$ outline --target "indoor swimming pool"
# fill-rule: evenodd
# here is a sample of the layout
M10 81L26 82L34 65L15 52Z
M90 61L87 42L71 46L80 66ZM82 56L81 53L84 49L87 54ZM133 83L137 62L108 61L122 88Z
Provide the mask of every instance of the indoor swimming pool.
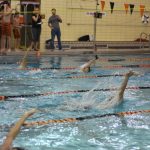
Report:
M54 120L68 118L76 118L84 116L89 116L109 114L132 111L150 110L150 99L149 95L150 91L150 55L124 56L99 56L99 60L97 62L91 69L91 73L84 73L79 71L79 67L94 57L93 55L79 56L47 56L45 55L40 58L32 57L28 57L28 69L19 70L17 62L21 59L20 57L8 56L1 58L0 67L0 95L6 97L6 101L0 101L0 143L1 145L12 124L16 122L24 112L33 108L41 110L26 121L28 122ZM87 119L81 121L58 123L57 122L44 125L26 127L22 127L21 132L15 140L13 144L15 146L23 147L29 150L89 150L145 150L150 149L150 113L140 113L138 114L128 115L122 118L114 115L97 118ZM140 73L140 76L134 76L130 78L124 95L124 99L123 103L115 107L107 109L99 109L96 107L100 102L105 101L116 94L118 89L123 81L125 74L130 70L132 70ZM87 104L91 106L90 108L83 107Z

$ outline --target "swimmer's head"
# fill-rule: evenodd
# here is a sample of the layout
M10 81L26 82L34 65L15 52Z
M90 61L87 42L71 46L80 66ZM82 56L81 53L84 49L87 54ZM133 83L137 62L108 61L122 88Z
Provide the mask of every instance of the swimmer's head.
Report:
M90 67L86 67L86 69L85 67L83 71L86 72L86 73L91 71L91 68Z
M18 147L13 147L12 150L26 150L24 148Z
M95 60L99 59L98 58L98 55L95 55Z
M91 106L84 106L85 111L86 110L91 108Z

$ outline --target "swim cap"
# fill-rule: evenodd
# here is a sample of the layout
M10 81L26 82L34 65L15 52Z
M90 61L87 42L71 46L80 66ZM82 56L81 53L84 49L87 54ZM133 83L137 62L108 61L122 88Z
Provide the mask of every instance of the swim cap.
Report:
M12 150L26 150L23 148L17 147L13 147Z

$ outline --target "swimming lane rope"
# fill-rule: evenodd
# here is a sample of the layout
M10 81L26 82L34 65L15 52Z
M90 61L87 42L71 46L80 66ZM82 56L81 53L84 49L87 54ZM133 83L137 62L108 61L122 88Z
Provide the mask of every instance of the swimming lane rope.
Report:
M19 81L23 80L24 82L25 79L30 80L42 80L49 79L47 80L52 79L82 79L95 78L99 78L114 77L121 77L125 75L126 74L118 74L106 75L108 74L102 75L97 75L99 74L95 75L97 74L93 75L83 75L79 76L81 75L77 76L73 75L75 76L62 76L60 77L52 76L45 78L23 78L17 79L19 78L15 78L11 79L13 78L7 79L5 80L10 81L8 80L12 81L16 80ZM0 80L1 82L1 78Z
M59 68L61 67L58 68L56 67L57 68L53 67L39 68L19 68L15 69L17 70L24 71L22 70L27 71L33 71L44 70L42 71L47 70L73 70L78 69L79 71L79 67L75 66L68 66L64 67ZM92 67L94 68L109 69L115 69L130 68L150 68L150 64L141 64L139 65L116 65L108 66L104 66ZM15 70L13 69L2 69L5 70Z
M118 61L125 61L132 62L145 61L150 61L150 58L122 58L114 59L104 58L100 58L97 60L104 62L110 62L115 61L113 62Z
M41 121L29 122L24 123L23 127L24 126L28 126L26 127L35 126L40 126L47 125L53 123L68 123L82 121L92 119L98 118L102 118L112 116L121 117L133 115L139 114L150 113L150 110L142 110L138 111L132 111L124 112L112 113L101 115L96 115L86 116L74 118L69 118L54 120Z
M84 89L82 90L68 91L51 92L39 93L35 94L21 95L7 96L1 95L0 97L0 101L5 101L12 98L25 98L34 97L41 96L56 95L65 95L69 94L82 93L88 92L91 90ZM103 91L103 92L110 91L115 91L119 89L117 88L110 88L106 89L97 89L93 90L94 92ZM150 89L150 87L127 87L129 88L125 88L128 89L136 90L143 89Z
M99 58L98 61L103 62L119 62L123 61L134 62L146 61L150 61L150 58L119 58L115 59L103 58ZM4 61L6 62L0 62L0 64L13 64L15 63L8 62ZM27 64L37 64L36 60L35 62L33 61L31 62L27 62ZM47 61L45 61L43 62L48 64L51 62ZM16 63L19 64L19 62Z
M98 68L111 69L118 68L116 69L123 68L150 68L150 64L144 64L140 65L118 65L106 66L92 67L94 68ZM74 67L70 66L70 67L55 68L51 67L47 68L32 68L18 69L19 70L24 70L33 71L31 70L35 71L40 69L41 70L74 70L80 68L78 67Z
M125 58L127 59L121 58L115 59L103 58L99 58L98 61L103 62L118 62L125 61L132 62L145 61L150 61L150 58ZM41 62L44 63L49 64L51 62L49 61L43 61L45 62ZM28 62L31 63L38 63L36 62Z

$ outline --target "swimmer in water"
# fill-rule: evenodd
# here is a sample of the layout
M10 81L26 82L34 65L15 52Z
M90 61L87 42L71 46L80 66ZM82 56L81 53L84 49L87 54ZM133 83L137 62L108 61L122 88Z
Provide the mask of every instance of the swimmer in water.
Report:
M29 111L24 114L20 119L14 126L14 127L11 128L9 133L8 133L4 142L2 145L1 147L0 145L0 150L26 150L23 148L17 147L13 147L12 149L12 143L14 139L15 139L19 132L21 127L24 123L27 118L31 116L39 110L33 109Z
M117 94L109 99L103 102L102 102L94 107L98 108L96 109L106 109L111 108L120 104L123 102L124 93L128 83L129 78L132 76L138 76L139 74L133 71L129 71L129 72L125 74L125 76L124 80L121 85Z
M86 63L81 66L80 67L80 71L81 71L86 73L91 71L91 65L95 64L97 59L98 59L98 56L96 54L95 58Z
M132 71L129 71L129 72L125 74L125 76L124 80L121 85L116 95L112 97L107 100L100 103L97 103L93 101L92 102L90 101L82 102L82 100L79 104L78 102L69 103L66 105L65 105L66 107L60 109L64 110L68 109L69 110L85 110L85 111L93 108L100 109L106 109L111 108L117 106L123 102L123 98L126 87L127 87L128 81L131 76L135 76L140 75Z

